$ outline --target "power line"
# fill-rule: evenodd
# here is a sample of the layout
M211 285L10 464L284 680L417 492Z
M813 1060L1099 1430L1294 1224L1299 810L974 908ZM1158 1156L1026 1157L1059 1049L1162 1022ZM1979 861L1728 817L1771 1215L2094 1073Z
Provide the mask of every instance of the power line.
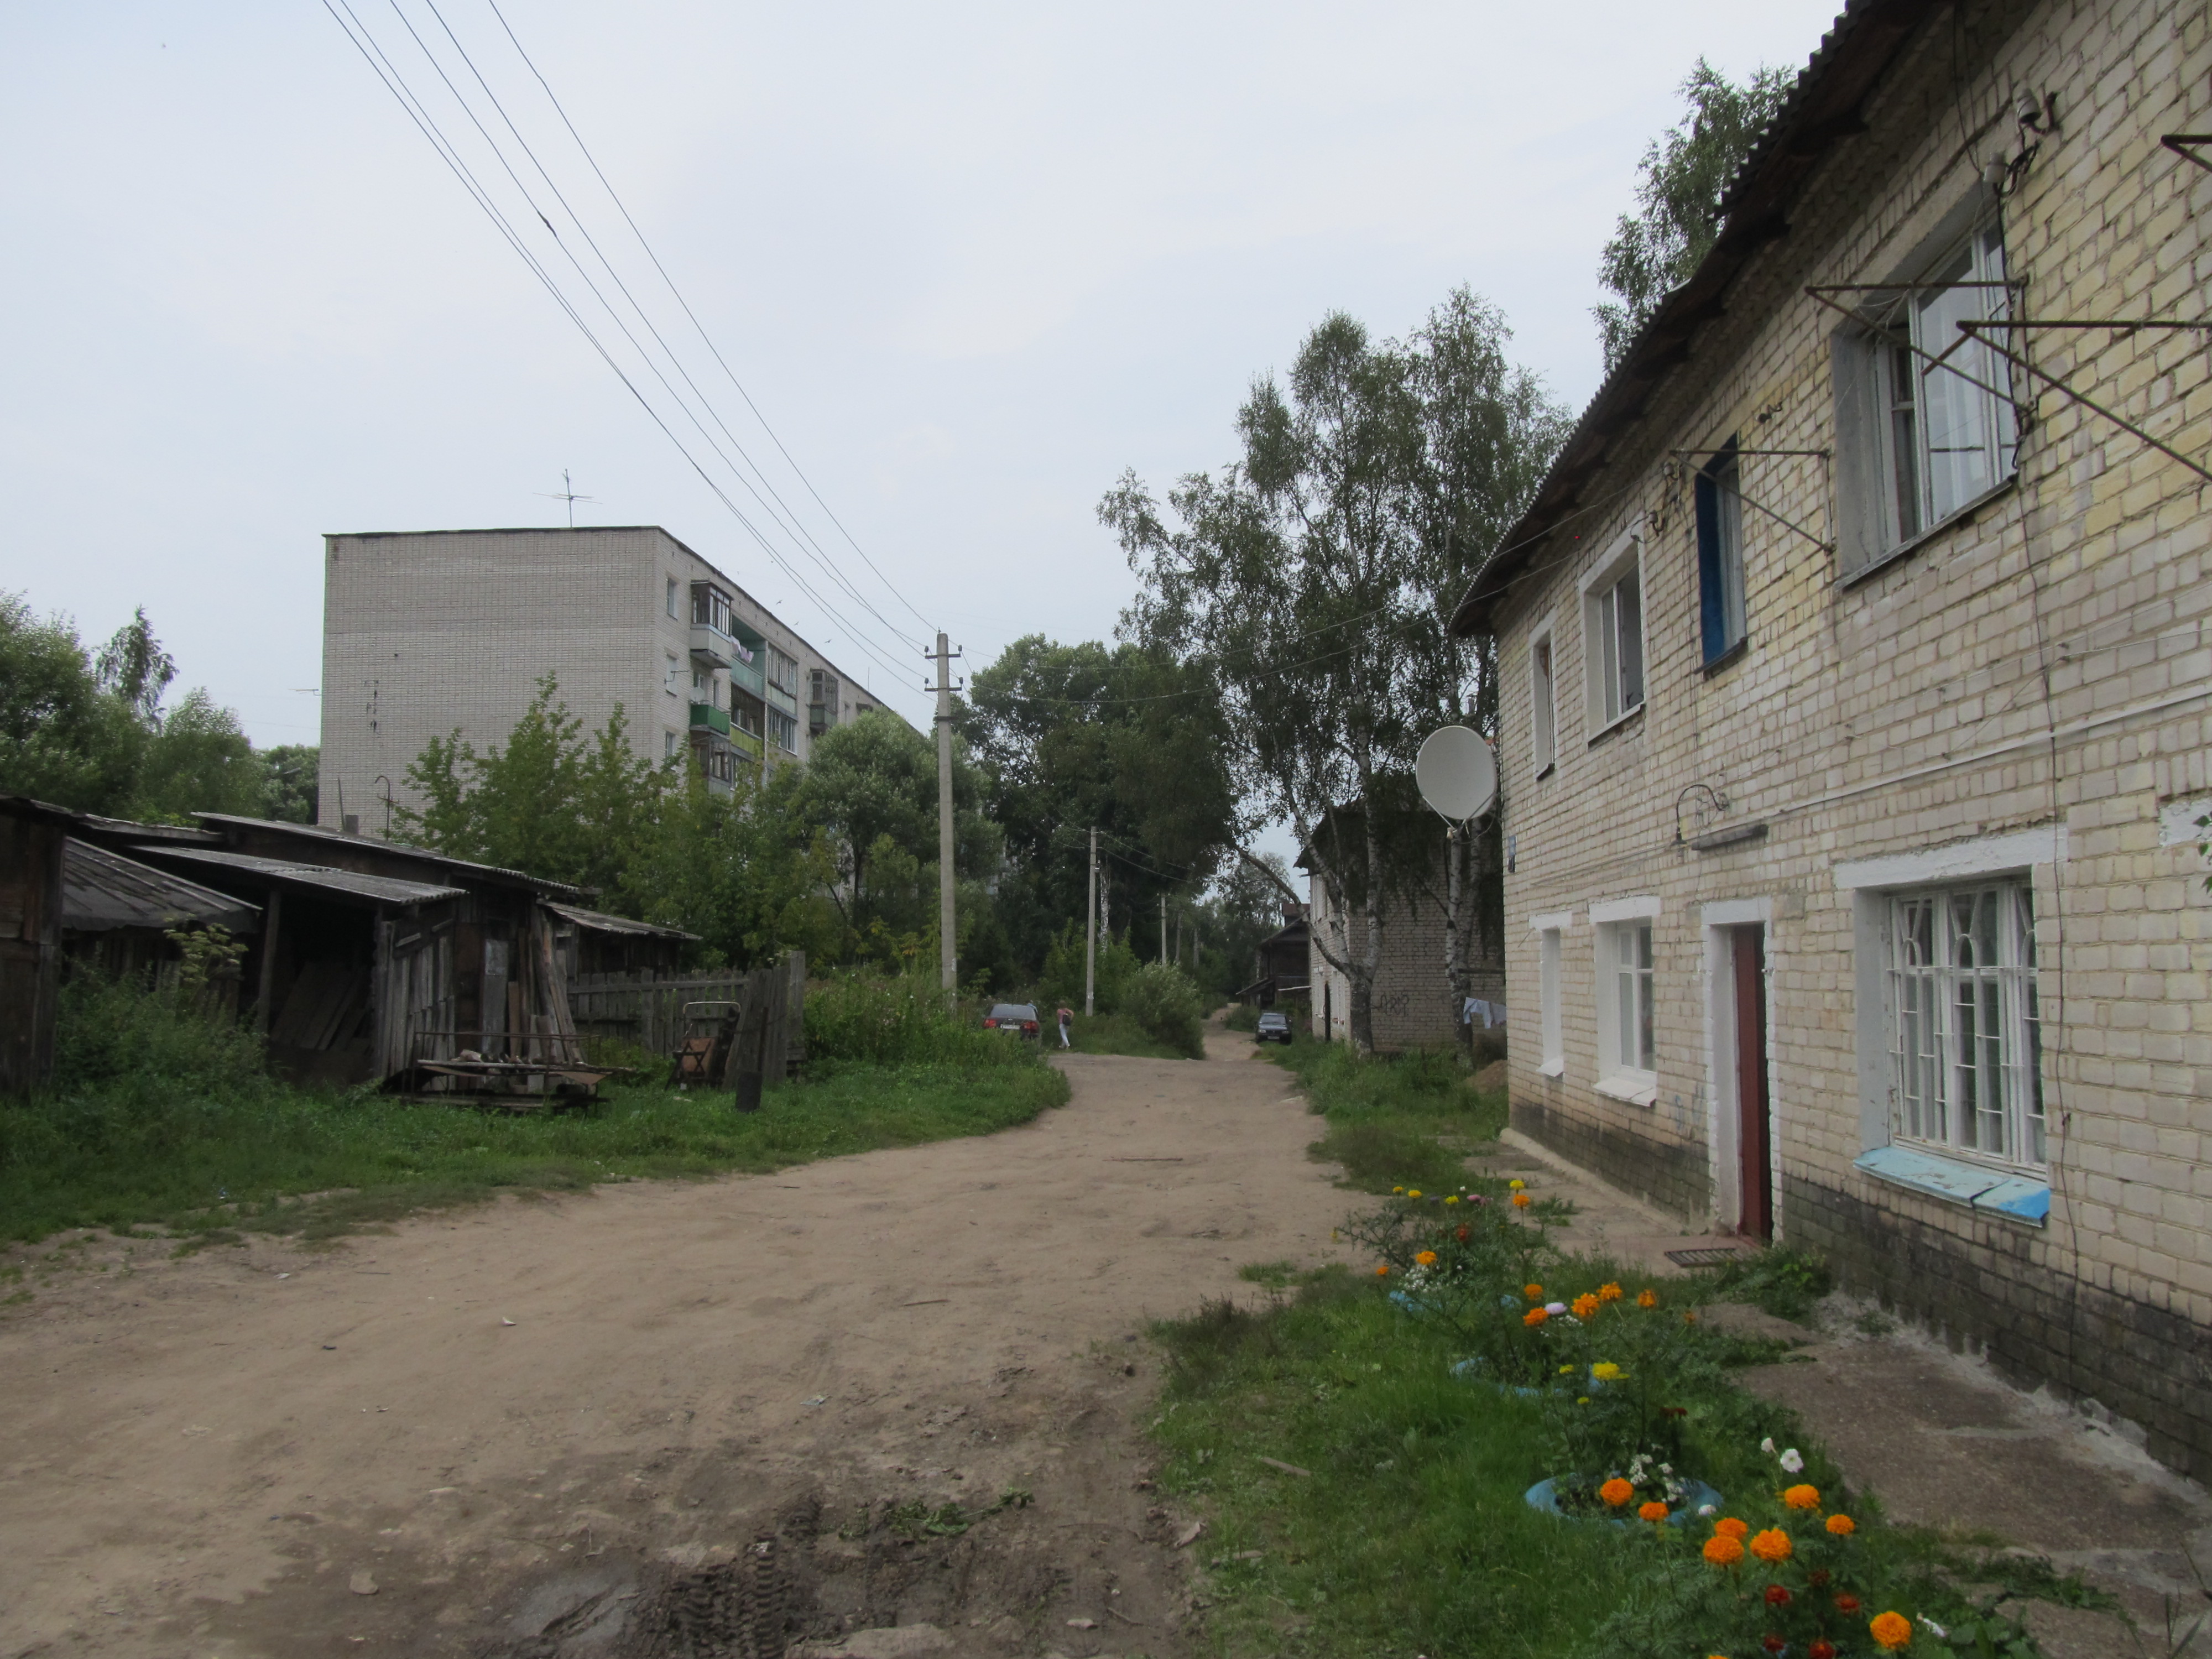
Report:
M524 49L495 0L485 2L543 89L619 213L715 361L814 501L879 580L925 627L931 624L874 562L819 494L722 356L600 167L544 76Z

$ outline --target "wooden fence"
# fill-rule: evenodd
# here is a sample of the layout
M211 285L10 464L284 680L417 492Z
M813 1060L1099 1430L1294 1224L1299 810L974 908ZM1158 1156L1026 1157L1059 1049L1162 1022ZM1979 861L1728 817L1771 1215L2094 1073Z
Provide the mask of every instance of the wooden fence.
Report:
M805 968L805 953L793 952L782 964L750 972L674 977L641 972L580 975L568 980L566 992L575 1030L582 1038L619 1038L664 1056L671 1056L687 1030L686 1005L702 1003L738 1004L744 1048L759 1056L759 1069L770 1078L789 1075L804 1058L803 1014Z

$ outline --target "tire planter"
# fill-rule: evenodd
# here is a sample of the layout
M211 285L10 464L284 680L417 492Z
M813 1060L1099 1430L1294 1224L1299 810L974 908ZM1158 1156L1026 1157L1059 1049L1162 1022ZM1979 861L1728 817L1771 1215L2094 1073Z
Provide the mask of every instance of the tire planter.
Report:
M1559 1506L1556 1491L1559 1481L1574 1477L1552 1477L1538 1482L1527 1490L1523 1499L1531 1508L1569 1522L1589 1524L1602 1524L1626 1528L1632 1517L1589 1517L1567 1515ZM1720 1492L1700 1481L1688 1480L1681 1502L1675 1507L1664 1524L1679 1525L1704 1505L1710 1504L1717 1511L1725 1503Z

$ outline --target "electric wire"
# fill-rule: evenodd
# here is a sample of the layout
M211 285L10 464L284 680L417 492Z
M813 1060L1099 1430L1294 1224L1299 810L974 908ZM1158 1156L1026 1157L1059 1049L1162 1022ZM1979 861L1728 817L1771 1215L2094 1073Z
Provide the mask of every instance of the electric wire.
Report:
M595 175L699 337L778 451L832 524L890 592L927 628L932 624L881 570L826 502L790 453L713 341L593 156L547 81L515 35L495 0L486 0L487 5L538 82Z
M667 423L520 234L378 41L347 0L324 0L325 9L476 203L648 416L712 492L791 580L846 633L856 646L896 678L908 672L883 654L863 629L854 628L787 563ZM580 270L603 306L608 303ZM429 55L416 34L417 46Z

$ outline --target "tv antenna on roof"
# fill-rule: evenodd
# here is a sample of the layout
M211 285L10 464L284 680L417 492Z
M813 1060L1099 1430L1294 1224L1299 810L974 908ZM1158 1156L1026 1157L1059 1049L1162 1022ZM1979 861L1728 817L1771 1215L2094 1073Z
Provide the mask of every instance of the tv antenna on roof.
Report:
M562 500L568 504L568 527L574 528L574 507L577 501L595 501L598 498L575 494L573 489L568 469L563 468L562 474L564 488L562 492L535 492L548 499Z

